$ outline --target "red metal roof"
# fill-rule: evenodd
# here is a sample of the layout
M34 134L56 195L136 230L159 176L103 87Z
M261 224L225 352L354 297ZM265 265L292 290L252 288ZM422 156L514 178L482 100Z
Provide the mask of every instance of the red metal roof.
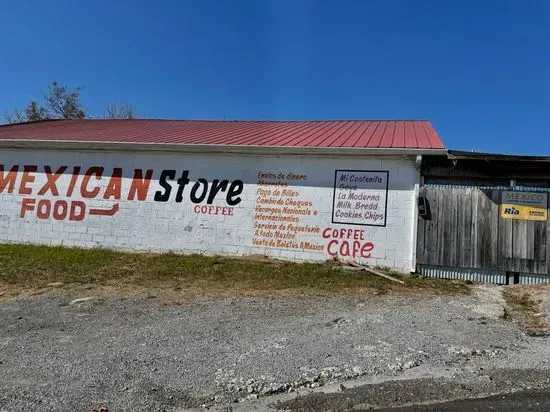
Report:
M444 144L430 123L424 120L298 121L207 121L185 120L97 120L56 120L6 125L0 126L0 140L18 140L82 142L152 143L157 144L183 144L282 147L357 148L444 149Z

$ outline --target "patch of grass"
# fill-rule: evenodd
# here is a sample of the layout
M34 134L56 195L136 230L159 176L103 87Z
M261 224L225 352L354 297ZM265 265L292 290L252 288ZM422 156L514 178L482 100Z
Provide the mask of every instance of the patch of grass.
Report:
M508 306L508 310L504 310L508 317L516 321L525 329L526 333L535 336L542 336L547 335L549 331L548 328L540 318L540 311L539 304L534 300L532 298L530 294L518 288L509 287L503 291L503 296Z
M90 285L108 286L123 289L127 287L165 288L174 291L183 290L200 293L227 294L269 293L286 291L304 293L363 293L367 290L376 291L380 294L399 293L462 294L469 292L468 286L460 282L404 276L391 274L404 281L404 285L361 271L349 271L336 267L332 264L293 263L264 259L209 257L197 255L134 253L125 253L102 249L85 249L23 245L0 245L0 285L10 286L21 289L42 288L56 282L62 282L63 286Z
M537 308L537 304L531 297L528 293L522 293L518 294L508 293L508 302L513 305L520 308L521 310L529 312L535 312Z
M530 313L534 313L536 310L538 305L531 297L528 293L520 291L513 290L512 288L508 288L503 291L503 295L508 305L512 307L512 309L518 310L522 312Z

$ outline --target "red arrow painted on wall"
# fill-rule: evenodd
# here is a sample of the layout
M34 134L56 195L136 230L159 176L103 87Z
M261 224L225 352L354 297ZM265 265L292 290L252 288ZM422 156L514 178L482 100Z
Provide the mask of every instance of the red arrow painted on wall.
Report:
M119 210L119 204L116 204L109 209L97 209L99 208L90 209L89 214L91 215L108 216L112 216L116 214Z

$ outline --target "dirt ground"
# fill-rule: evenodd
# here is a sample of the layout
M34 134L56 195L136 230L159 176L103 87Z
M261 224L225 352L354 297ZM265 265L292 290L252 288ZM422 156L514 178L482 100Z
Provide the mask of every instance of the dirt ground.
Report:
M474 286L471 294L446 296L422 295L404 296L372 292L363 296L354 296L210 297L172 293L128 294L90 287L51 290L35 295L30 290L0 305L0 411L101 410L105 411L218 410L351 410L384 408L482 396L550 386L550 344L547 334L530 335L522 318L534 316L546 322L550 313L550 288L541 286L516 290L530 293L537 306L531 311L511 310L502 292L510 287Z

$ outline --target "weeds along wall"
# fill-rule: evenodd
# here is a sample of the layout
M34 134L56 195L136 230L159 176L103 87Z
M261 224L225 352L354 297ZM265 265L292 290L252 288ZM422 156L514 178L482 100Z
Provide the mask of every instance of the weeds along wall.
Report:
M174 154L135 152L92 152L14 150L0 151L0 241L7 243L28 243L85 247L100 247L141 251L168 251L228 255L260 254L283 259L309 261L322 261L335 257L405 271L413 270L415 262L416 213L415 198L420 176L412 160L404 157L365 157L263 156L220 154Z

